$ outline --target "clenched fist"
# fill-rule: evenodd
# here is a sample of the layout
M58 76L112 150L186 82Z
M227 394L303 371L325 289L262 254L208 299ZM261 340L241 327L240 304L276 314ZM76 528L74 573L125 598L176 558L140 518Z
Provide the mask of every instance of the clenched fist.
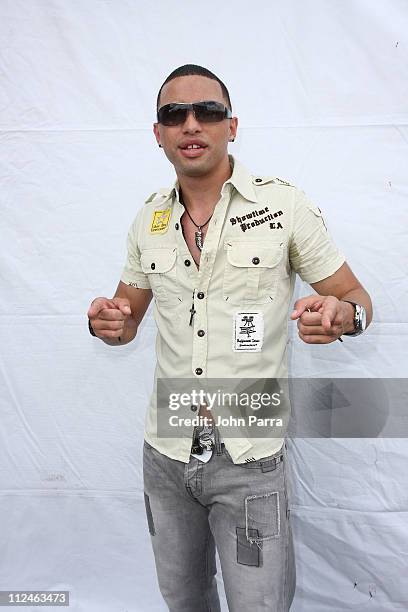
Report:
M132 314L128 298L121 298L117 297L110 299L103 297L98 297L92 302L87 314L96 336L102 339L118 339L120 343L123 334L127 318Z

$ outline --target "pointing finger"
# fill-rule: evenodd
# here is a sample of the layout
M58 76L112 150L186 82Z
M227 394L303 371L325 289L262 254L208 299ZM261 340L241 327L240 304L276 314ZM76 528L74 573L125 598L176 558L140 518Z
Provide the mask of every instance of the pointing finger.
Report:
M107 298L103 297L99 297L94 299L88 311L87 315L89 319L93 318L98 315L100 311L106 308L117 308L113 301Z
M295 303L293 312L291 314L291 319L295 320L301 316L306 310L317 310L321 305L323 303L322 296L316 294L299 299Z

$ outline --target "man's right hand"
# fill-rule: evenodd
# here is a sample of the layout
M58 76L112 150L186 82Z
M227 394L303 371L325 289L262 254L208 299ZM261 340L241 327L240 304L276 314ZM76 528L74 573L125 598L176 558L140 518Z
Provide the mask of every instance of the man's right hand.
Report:
M92 302L87 314L93 329L96 336L104 340L116 339L120 342L120 337L123 336L127 318L131 316L130 300L126 298L115 297L111 299L104 297L97 297Z

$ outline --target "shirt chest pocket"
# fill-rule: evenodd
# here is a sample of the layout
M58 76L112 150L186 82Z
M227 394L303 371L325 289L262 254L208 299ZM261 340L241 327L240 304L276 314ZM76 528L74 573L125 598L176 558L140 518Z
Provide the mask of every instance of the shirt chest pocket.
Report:
M140 258L141 266L144 273L148 276L149 282L155 298L160 303L164 302L170 305L173 303L178 303L182 300L177 275L177 248L150 248L142 250Z
M282 243L259 242L240 242L225 243L226 255L223 288L224 299L233 304L249 304L264 303L272 301L276 294L279 278L281 271L284 248Z

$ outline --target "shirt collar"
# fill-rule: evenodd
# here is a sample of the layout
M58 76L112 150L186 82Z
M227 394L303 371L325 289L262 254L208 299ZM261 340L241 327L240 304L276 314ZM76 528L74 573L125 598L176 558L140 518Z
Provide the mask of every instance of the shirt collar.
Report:
M255 191L253 187L252 177L244 166L235 158L231 155L229 155L230 162L233 168L232 176L226 182L230 182L241 195L246 199L253 202L257 202L257 199Z
M253 185L252 177L244 166L233 156L229 154L229 159L232 169L232 176L224 183L223 187L228 184L231 183L234 188L247 200L253 202L257 202L256 194ZM167 196L169 198L174 195L177 201L179 201L179 183L177 179Z

